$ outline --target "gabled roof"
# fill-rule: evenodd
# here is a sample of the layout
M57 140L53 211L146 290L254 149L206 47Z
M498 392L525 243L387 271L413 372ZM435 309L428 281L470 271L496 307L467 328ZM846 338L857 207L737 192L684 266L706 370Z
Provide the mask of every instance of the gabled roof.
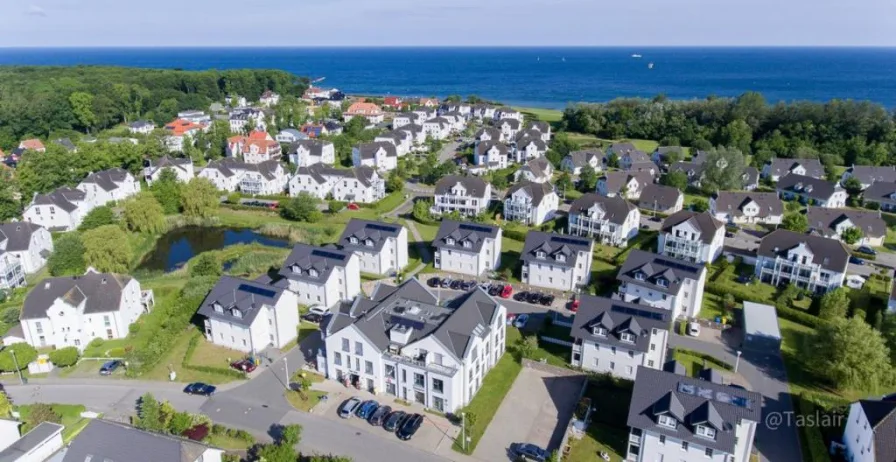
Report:
M280 275L290 279L322 284L328 280L334 268L346 266L353 254L350 252L328 247L319 247L306 244L298 243L294 247L279 271Z
M876 182L863 191L863 196L866 200L879 201L894 201L891 197L892 195L896 194L896 182Z
M288 148L288 154L295 154L300 147L308 151L310 156L318 157L322 157L324 147L331 145L333 142L314 139L306 139L304 140L298 140L291 143Z
M525 170L531 172L535 177L540 178L550 179L551 175L549 172L553 170L553 166L547 158L543 157L539 157L530 161L519 170Z
M569 214L586 214L596 203L603 210L605 219L612 223L620 225L623 224L631 212L638 208L621 197L610 197L599 195L595 193L586 193L572 203L569 210Z
M824 178L825 174L824 167L818 159L800 159L774 158L765 163L769 168L768 173L773 176L783 176L794 171L798 167L802 166L806 172L806 176L817 178Z
M680 172L685 173L688 177L689 181L696 181L700 179L705 165L701 163L682 161L678 161L669 166L669 173L676 172Z
M529 181L524 181L519 183L518 183L509 188L505 197L509 200L518 190L525 190L526 194L530 197L533 206L538 207L541 203L545 196L554 192L553 186L547 182L543 183L537 183Z
M369 187L373 184L375 176L377 177L376 171L372 168L367 166L362 166L349 169L334 168L321 163L317 163L307 167L300 167L296 169L296 175L306 175L310 176L319 184L323 184L333 177L349 179L349 178L358 180L364 187Z
M224 322L238 324L244 326L251 326L258 314L264 306L275 306L285 289L225 275L216 284L208 294L198 309L198 314L210 319L216 319ZM221 308L222 312L217 311L217 307Z
M86 193L77 189L66 187L61 187L48 194L36 194L31 205L54 205L67 212L72 212L78 208L77 202L83 202L86 197Z
M342 234L339 239L338 243L344 250L366 252L380 252L389 238L397 239L404 227L400 225L396 224L352 218L346 226ZM352 237L357 241L352 244Z
M10 252L25 251L29 249L31 244L31 238L33 233L43 228L42 226L28 222L13 222L9 223L0 224L0 243L6 240L6 251Z
M475 148L475 152L479 155L485 155L494 148L498 151L499 155L507 155L509 151L508 147L503 143L495 139L490 140L482 141L476 144Z
M100 187L106 191L112 191L118 188L120 183L122 183L127 180L129 174L125 169L118 168L111 169L89 174L81 183L93 183Z
M674 187L662 185L654 183L649 183L642 191L639 197L639 206L644 209L660 211L667 210L676 206L679 199L683 197L683 193Z
M39 424L20 438L4 449L0 453L0 461L5 462L17 462L31 460L39 460L32 457L37 457L34 453L42 446L48 444L52 439L61 434L64 429L63 425L46 421Z
M129 124L129 127L132 128L137 129L147 127L155 127L155 124L153 122L144 120L139 120Z
M648 287L661 293L676 295L680 292L686 279L698 280L706 268L702 265L648 252L638 249L633 249L629 254L624 263L620 268L617 278L620 282L633 284L644 287Z
M581 238L537 231L528 231L520 259L525 262L542 263L553 266L570 268L575 267L581 253L585 253L583 258L591 259L593 250L594 242L591 238ZM539 254L544 255L539 258Z
M582 150L578 151L573 151L568 154L564 160L568 160L575 168L580 168L588 165L590 160L595 157L599 159L604 159L605 155L601 150ZM601 165L599 161L597 165Z
M892 182L896 181L896 167L892 166L856 166L854 165L846 170L846 174L856 178L858 180L863 184L867 184L869 185L878 182Z
M61 462L103 462L107 461L148 462L166 461L175 462L194 462L211 447L194 441L160 433L154 433L140 430L125 424L94 418L71 442Z
M726 213L736 217L743 215L743 208L749 203L754 202L758 205L759 209L757 216L761 218L783 215L784 211L784 206L782 201L778 197L776 193L748 192L741 192L721 191L713 195L716 213Z
M358 150L361 159L373 159L379 151L383 151L387 157L397 157L397 151L394 144L384 141L373 141L375 142L363 143L356 146Z
M661 229L663 233L669 233L673 231L673 228L683 223L687 222L700 232L700 239L705 243L711 243L716 232L725 225L724 223L716 219L709 212L698 212L686 210L682 210L671 215L664 220Z
M485 198L486 194L486 187L489 184L482 179L477 177L467 176L449 175L440 179L435 186L435 195L442 195L449 194L452 188L460 183L466 191L468 196Z
M763 237L757 251L757 255L769 258L781 257L786 258L789 250L803 243L810 250L813 255L812 263L816 264L827 270L845 273L850 253L841 241L808 234L802 234L784 229L777 229Z
M821 200L829 200L834 193L841 189L837 184L813 177L790 173L778 179L777 187L778 191L784 191L805 196L811 198Z
M759 173L758 169L754 167L749 166L744 168L743 181L744 179L744 186L748 186L757 185L759 180Z
M547 122L536 120L526 122L526 129L531 130L536 130L542 133L548 133L550 130L550 126Z
M487 134L491 140L496 140L501 138L501 132L496 127L486 126L479 129L474 135L474 139L478 140L483 136L481 135Z
M581 295L579 308L574 318L570 336L574 338L596 343L607 346L616 346L636 351L647 352L650 347L650 340L653 329L666 330L670 329L672 321L671 313L667 310L659 308L589 295ZM630 333L636 337L634 343L622 341L621 333ZM593 329L600 326L607 331L605 335L597 335Z
M123 289L132 280L130 276L89 271L81 276L48 278L34 287L27 295L21 312L20 320L47 318L47 309L58 299L63 299L70 304L76 306L85 301L84 312L86 314L118 311L120 307Z
M886 235L887 227L879 212L864 211L849 209L834 209L822 207L808 207L807 216L809 227L815 232L829 238L837 235L835 227L847 220L855 227L862 231L864 237L878 238Z
M152 172L153 174L158 171L164 168L176 168L186 172L186 166L192 165L192 160L188 158L180 158L172 157L168 155L165 155L155 162L155 165L152 165L153 169Z
M505 125L505 124L509 126L511 130L519 130L521 126L521 122L519 120L512 118L502 118L496 122L496 126L501 126Z
M604 174L599 180L605 182L607 193L620 193L624 187L628 185L633 178L640 184L645 185L653 183L654 177L650 172L644 171L633 172L619 171L612 171Z
M896 395L891 395L878 400L860 400L859 403L874 434L874 447L875 451L874 456L876 461L892 461L896 460Z
M433 242L433 246L437 248L446 248L460 250L467 252L479 253L486 239L497 239L499 228L496 226L443 219L440 226L436 237ZM464 246L464 242L470 242L470 247Z

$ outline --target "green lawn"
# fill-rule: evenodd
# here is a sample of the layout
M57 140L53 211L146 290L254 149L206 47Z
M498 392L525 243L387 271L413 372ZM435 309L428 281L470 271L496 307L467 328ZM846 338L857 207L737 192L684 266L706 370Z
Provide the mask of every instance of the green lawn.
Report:
M235 450L239 451L247 449L253 445L242 439L222 434L209 434L209 436L202 442L210 446L228 450Z
M618 462L623 460L626 453L628 436L629 431L625 423L627 419L629 403L631 399L631 382L620 380L603 379L590 381L586 390L585 396L591 398L594 410L591 414L591 422L587 429L584 437L580 440L570 440L570 453L564 460L579 462L603 462L598 453L603 451L608 453L611 461Z
M521 364L507 351L499 361L488 373L483 381L481 388L477 391L472 401L463 410L468 413L476 414L476 424L467 426L467 435L472 439L467 448L466 454L472 454L478 443L522 368ZM461 440L456 440L453 449L459 452L463 452ZM507 343L510 343L510 330L508 328Z
M707 292L704 292L702 307L698 317L706 320L715 321L716 317L722 317L723 315L721 297Z
M526 118L533 118L547 122L558 122L562 120L563 111L561 110L540 108L520 107L511 107L523 113Z
M81 357L88 357L86 358L94 357L98 358L103 357L109 357L111 350L116 350L120 351L131 344L131 340L125 338L121 339L104 340L100 345L96 346L87 345Z
M552 343L544 342L539 339L537 348L528 359L535 361L539 361L543 360L549 364L558 367L565 368L570 366L571 352L571 348ZM506 346L511 347L519 341L523 336L536 335L530 332L524 333L512 326L508 326L506 330ZM558 325L558 329L561 329Z
M202 382L212 384L219 384L233 381L237 379L226 375L193 370L182 367L182 362L187 350L191 336L196 332L192 330L187 330L182 333L173 346L156 366L139 377L142 380L168 381L170 369L176 372L176 382ZM214 366L223 367L222 361L216 361L223 358L215 358ZM244 355L240 352L238 356L233 356L232 360L238 360ZM192 361L196 361L195 353ZM207 342L202 340L200 345Z
M58 404L51 404L52 409L62 418L60 424L65 427L62 433L64 442L68 442L72 439L88 424L90 419L83 418L79 415L87 409L82 405ZM41 423L29 421L32 405L21 405L16 408L20 413L21 419L24 423L20 430L23 435Z
M296 346L309 336L320 332L317 324L312 323L302 320L297 328L297 337L290 342L281 349L282 353L288 351Z

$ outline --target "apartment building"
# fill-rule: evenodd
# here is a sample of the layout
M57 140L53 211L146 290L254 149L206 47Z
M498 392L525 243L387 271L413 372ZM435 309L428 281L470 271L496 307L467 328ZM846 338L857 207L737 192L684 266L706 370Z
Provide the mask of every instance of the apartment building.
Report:
M646 305L664 309L670 312L673 320L679 317L694 318L698 316L701 310L706 274L705 265L671 258L637 249L633 249L629 254L625 262L620 268L617 278L621 283L616 296L624 301Z
M828 208L842 208L846 206L847 192L838 184L798 174L787 174L779 179L776 186L779 197L785 200L798 200L802 203Z
M847 229L855 228L861 231L861 238L854 245L877 247L883 246L887 231L886 223L879 212L865 211L850 209L829 209L821 207L807 207L807 218L810 232L832 239L842 240L842 235Z
M789 174L793 174L807 176L818 179L824 179L826 175L823 165L818 159L803 159L773 158L764 164L761 174L762 178L767 178L776 183L781 178Z
M694 263L711 263L721 255L724 244L725 234L724 224L707 212L698 212L683 210L672 215L663 222L658 240L658 254Z
M397 224L364 220L354 218L349 221L337 243L343 250L353 252L358 258L361 273L366 273L386 276L396 274L408 265L408 233L405 227Z
M587 193L574 201L569 209L568 226L567 230L569 235L590 237L602 243L622 247L626 245L628 241L637 235L641 214L637 207L619 197L609 197L592 193Z
M757 251L755 274L762 282L776 286L794 284L798 287L820 294L842 286L844 281L850 254L842 242L820 236L798 233L784 229L777 229L763 237Z
M320 247L300 243L295 245L278 274L287 279L286 287L299 296L298 303L306 305L320 305L331 308L342 301L354 299L360 292L360 268L358 256L349 251Z
M435 187L434 202L431 212L437 215L456 211L465 216L474 216L487 211L492 195L492 186L480 178L451 175L440 178Z
M776 225L782 223L784 212L784 205L780 198L774 193L750 192L740 192L720 191L711 197L709 203L709 210L715 218L725 223L734 224L761 224Z
M896 460L896 393L877 399L863 399L851 404L849 410L842 439L842 445L844 449L845 459L851 462L878 462Z
M532 286L556 290L576 292L587 286L590 281L591 269L593 257L594 241L590 239L535 231L529 231L526 236L525 244L521 253L521 282Z
M433 244L434 250L434 266L440 270L478 277L492 271L496 271L500 265L502 238L502 229L496 226L469 223L443 219Z
M539 226L546 221L553 219L555 214L559 207L560 200L551 184L525 181L509 188L504 202L503 215L506 220L518 222L531 226Z

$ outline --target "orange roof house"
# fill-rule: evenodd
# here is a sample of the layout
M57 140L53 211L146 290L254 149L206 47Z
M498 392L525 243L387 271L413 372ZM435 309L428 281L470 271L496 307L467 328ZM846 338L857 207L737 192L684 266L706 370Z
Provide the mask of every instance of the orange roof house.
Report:
M165 125L165 129L173 136L181 136L188 134L195 133L195 131L202 130L203 126L188 120L182 119L177 119Z
M382 111L380 107L373 103L363 102L356 102L351 105L345 113L346 115L370 116L381 115Z
M28 139L20 142L19 147L20 149L31 150L45 153L46 149L43 143L38 139Z

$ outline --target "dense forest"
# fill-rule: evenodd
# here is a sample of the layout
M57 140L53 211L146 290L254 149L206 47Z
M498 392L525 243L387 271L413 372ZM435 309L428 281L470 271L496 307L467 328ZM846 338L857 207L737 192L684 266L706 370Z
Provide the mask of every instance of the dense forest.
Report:
M168 123L180 111L190 109L205 109L214 101L222 101L226 95L237 94L254 101L267 89L286 95L301 96L308 81L281 70L227 70L189 71L87 66L71 67L0 67L0 148L8 149L17 145L20 139L29 137L50 138L65 136L69 131L92 132L141 118L153 120L158 124Z
M672 101L660 96L653 99L620 99L600 104L579 104L568 107L564 112L562 125L568 131L585 133L608 139L632 138L658 140L664 145L681 145L707 149L711 146L728 146L754 156L753 164L758 165L771 157L819 157L825 164L850 165L855 164L882 165L896 164L896 133L894 129L894 116L881 106L867 101L835 100L824 103L800 102L768 104L760 93L748 92L736 98L709 98L701 100Z

